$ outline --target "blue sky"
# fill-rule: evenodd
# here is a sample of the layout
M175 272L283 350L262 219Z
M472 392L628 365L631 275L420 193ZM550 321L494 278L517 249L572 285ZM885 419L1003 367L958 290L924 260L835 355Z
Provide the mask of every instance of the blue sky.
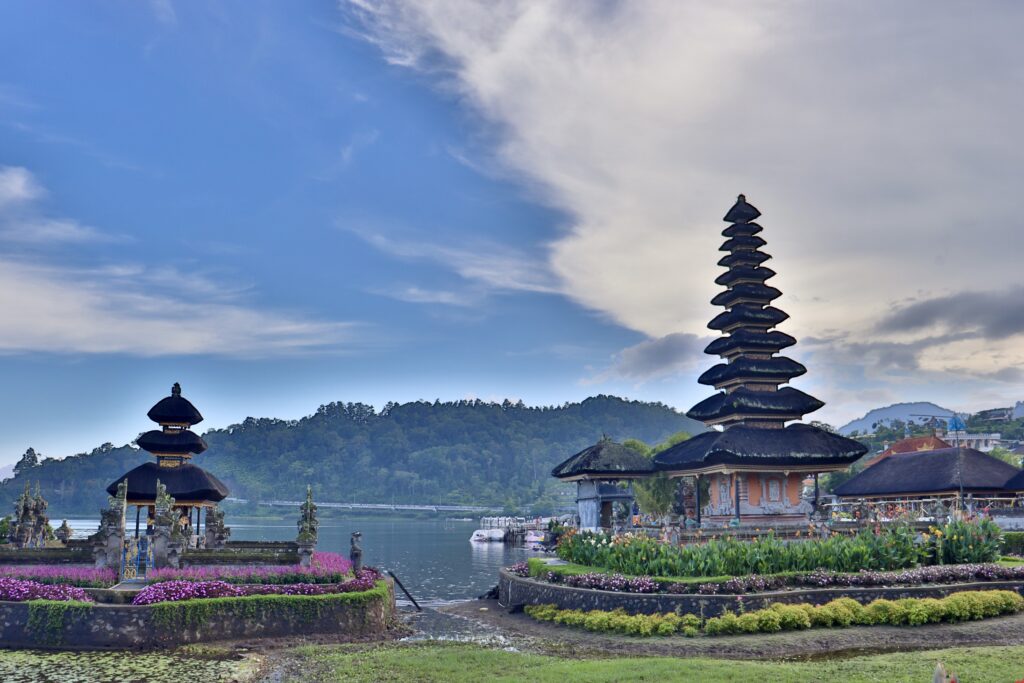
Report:
M1019 307L1021 283L1005 245L1019 242L1020 148L1005 141L1019 137L1021 59L999 37L1021 17L1017 6L997 2L983 19L952 12L911 23L915 8L876 12L830 3L598 3L499 3L164 2L4 3L0 8L0 373L4 379L0 464L15 460L27 446L59 457L109 441L122 444L147 428L144 412L178 380L214 427L254 416L300 417L325 402L509 397L543 405L609 392L687 408L708 393L693 381L713 360L703 357L722 213L741 190L761 209L790 331L806 341L792 353L811 368L799 385L830 404L818 417L841 423L877 404L920 399L969 410L1024 399L1019 351L1024 325ZM884 53L888 59L865 69L864 56Z

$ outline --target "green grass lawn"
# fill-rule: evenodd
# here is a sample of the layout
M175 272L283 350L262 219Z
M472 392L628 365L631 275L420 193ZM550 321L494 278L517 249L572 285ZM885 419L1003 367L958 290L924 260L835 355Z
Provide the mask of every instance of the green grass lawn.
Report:
M345 646L309 646L297 649L295 654L304 664L302 677L292 681L349 681L354 683L414 681L418 683L471 681L492 683L528 681L538 683L699 681L703 683L749 683L763 681L775 683L833 682L854 683L930 683L936 662L941 660L948 670L956 673L962 683L1011 683L1024 677L1024 646L964 648L858 657L839 660L804 662L771 662L657 657L592 659L568 659L485 648L477 645L428 643L415 645L401 644L362 649Z

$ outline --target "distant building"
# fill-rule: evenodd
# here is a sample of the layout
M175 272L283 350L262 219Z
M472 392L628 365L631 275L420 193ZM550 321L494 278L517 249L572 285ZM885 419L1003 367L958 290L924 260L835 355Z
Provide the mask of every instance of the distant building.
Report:
M950 448L953 445L933 435L926 436L914 437L903 439L889 446L881 453L865 464L867 468L894 454L901 453L932 451L940 449Z
M1001 422L1013 419L1014 408L1006 408L1000 408L984 410L974 414L973 418L979 420L990 422Z
M947 442L952 445L958 445L964 448L971 448L984 452L988 452L1001 445L1001 433L971 433L961 430L947 431L942 437Z

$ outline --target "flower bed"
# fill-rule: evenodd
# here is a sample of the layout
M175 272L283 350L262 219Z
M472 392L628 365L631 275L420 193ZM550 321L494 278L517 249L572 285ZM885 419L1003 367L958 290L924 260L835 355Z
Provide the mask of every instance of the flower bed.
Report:
M0 601L19 602L38 600L92 602L88 594L82 589L74 586L46 584L35 581L18 579L10 577L0 577Z
M117 571L112 568L105 568L99 569L91 567L60 565L5 565L0 567L0 576L33 581L45 584L61 584L85 588L104 588L109 587L117 583Z
M1024 566L1007 566L994 563L934 566L887 572L869 571L846 573L819 570L811 572L768 575L750 575L702 582L698 581L674 582L664 578L656 579L644 576L636 577L604 572L572 573L565 568L536 561L532 563L522 562L508 568L510 572L522 577L531 577L551 583L574 587L621 592L720 595L732 595L798 588L916 586L930 584L948 584L991 581L1024 581Z
M641 636L682 634L691 637L703 634L710 636L746 633L765 633L821 627L847 627L853 625L878 625L915 626L930 623L948 622L952 623L1024 612L1024 598L1012 591L995 590L991 591L968 591L952 594L944 598L908 598L895 601L880 599L863 606L852 598L839 598L823 605L777 603L765 609L737 614L730 612L703 621L695 615L662 614L646 615L628 615L623 610L603 611L562 610L553 605L527 605L525 612L537 620L554 622L601 632L615 632Z
M991 519L978 522L953 522L921 535L905 524L875 531L865 530L854 536L833 535L824 539L817 538L801 541L782 541L770 533L750 541L741 541L730 537L682 546L660 542L645 536L584 533L568 534L562 537L557 550L559 557L570 562L597 567L632 575L669 576L740 576L824 569L839 572L855 572L861 569L876 570L895 570L921 565L992 562L999 558L1001 531Z
M262 595L321 595L359 592L372 590L380 578L380 572L371 568L360 570L359 575L346 581L334 584L295 583L291 584L265 584L243 585L229 583L222 581L163 581L152 584L141 590L135 597L132 604L141 605L202 599Z
M204 566L175 569L167 568L150 570L147 574L147 580L151 582L180 581L219 581L236 584L257 584L340 583L346 580L352 566L350 561L335 553L314 551L310 568L297 565L255 566Z

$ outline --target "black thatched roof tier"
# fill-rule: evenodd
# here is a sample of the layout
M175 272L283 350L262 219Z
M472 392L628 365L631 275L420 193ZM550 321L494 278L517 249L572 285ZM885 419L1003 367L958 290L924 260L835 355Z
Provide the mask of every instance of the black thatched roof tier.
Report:
M731 225L724 229L721 234L726 237L751 236L761 232L763 227L756 223L750 222L752 223L739 223Z
M765 332L740 328L733 331L730 335L713 340L704 350L706 354L723 356L735 354L739 351L757 353L774 353L795 344L797 339L789 335L776 330Z
M769 306L764 308L741 304L728 311L719 314L708 323L708 328L716 330L728 331L733 328L745 326L764 328L773 327L788 319L789 315L777 308Z
M772 258L770 255L759 251L739 251L724 256L718 261L718 265L723 267L750 266L758 265Z
M698 379L698 383L719 387L726 384L744 380L763 383L776 382L781 384L806 373L806 367L790 358L780 356L766 359L756 359L741 357L728 364L717 364L702 374Z
M747 203L745 199L745 195L739 194L736 202L722 219L726 222L733 223L748 223L758 218L762 213L753 206Z
M974 449L962 448L947 448L936 450L893 454L862 471L835 489L835 495L849 498L932 494L946 492L959 492L961 485L965 493L988 493L1006 490L1010 481L1021 475L1021 470L1003 461Z
M730 393L718 393L698 403L686 413L688 417L711 424L734 421L745 418L754 419L762 418L780 420L788 420L797 419L822 407L824 402L790 386L775 391L754 391L744 388L740 388Z
M722 431L705 432L661 452L654 457L655 469L659 471L676 471L697 470L718 465L769 467L798 467L819 466L825 469L833 469L851 464L866 452L868 448L853 440L809 425L795 424L782 429L757 428L738 425Z
M732 252L745 251L754 251L767 244L765 240L757 236L738 236L729 239L720 246L719 250Z
M732 288L718 294L710 301L713 305L731 308L742 303L751 303L759 305L766 305L781 296L781 291L773 287L761 284L738 284Z
M151 453L180 455L201 453L207 449L207 445L203 439L188 429L169 433L158 430L151 430L140 436L136 441L139 447Z
M648 475L653 471L651 460L635 450L606 438L572 456L551 470L554 477L562 479L581 477L600 478L627 478Z
M766 267L758 267L738 266L730 269L715 279L715 283L724 286L733 286L740 283L763 283L767 280L776 275L776 272Z
M203 422L203 417L191 402L181 396L181 386L176 382L172 388L171 396L164 398L151 408L147 415L152 421L162 424L185 424L190 426Z
M151 501L155 499L157 479L166 486L168 494L175 498L176 503L218 502L230 495L227 487L214 476L196 465L184 464L174 467L161 467L157 463L149 462L133 469L109 485L106 489L110 495L115 495L119 484L126 479L128 483L127 499L133 501Z
M1017 491L1019 492L1024 491L1024 470L1014 476L1006 483L1005 488L1011 491Z

